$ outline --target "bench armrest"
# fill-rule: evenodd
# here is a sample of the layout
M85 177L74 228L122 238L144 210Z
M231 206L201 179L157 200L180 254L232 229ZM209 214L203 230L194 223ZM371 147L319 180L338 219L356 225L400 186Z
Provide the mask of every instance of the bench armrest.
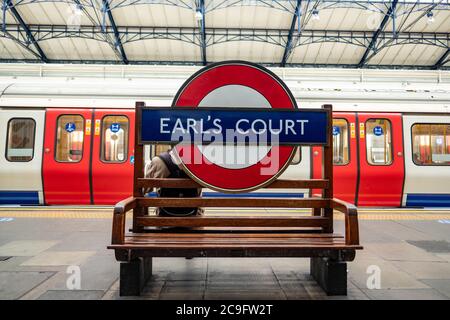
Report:
M347 202L343 201L339 199L334 198L331 200L332 204L332 208L344 213L345 217L345 240L347 245L359 245L359 233L358 218L357 207Z
M124 214L128 211L135 208L137 203L137 202L135 197L129 197L117 203L114 208L114 214Z
M125 237L125 232L126 212L132 209L136 208L137 203L136 198L132 197L123 200L119 202L115 205L114 210L112 228L112 244L123 244Z

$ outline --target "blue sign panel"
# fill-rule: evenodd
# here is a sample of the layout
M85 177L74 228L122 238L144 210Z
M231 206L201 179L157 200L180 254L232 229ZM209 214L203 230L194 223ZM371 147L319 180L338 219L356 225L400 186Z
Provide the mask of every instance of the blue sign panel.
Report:
M65 128L66 131L70 133L76 130L76 128L75 123L71 122L67 122L69 123L66 123Z
M219 143L253 145L263 144L296 145L303 144L327 144L327 114L325 110L271 109L264 110L256 109L192 108L143 108L141 116L140 143L171 143L186 142L199 144Z
M377 127L374 127L373 131L374 135L379 136L383 135L383 128L379 126L375 126Z
M332 133L334 136L339 135L340 133L340 127L336 126L333 126Z
M115 133L119 132L120 128L120 124L118 123L112 123L110 126L110 128L111 132Z

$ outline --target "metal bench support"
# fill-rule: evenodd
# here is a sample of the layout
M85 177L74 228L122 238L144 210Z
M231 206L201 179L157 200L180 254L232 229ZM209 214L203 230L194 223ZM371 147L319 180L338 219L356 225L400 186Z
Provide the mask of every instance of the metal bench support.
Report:
M347 262L333 260L327 257L313 257L310 261L310 271L311 275L328 295L347 295Z
M135 259L128 262L120 262L120 296L138 296L141 294L142 290L152 274L152 257L142 257Z

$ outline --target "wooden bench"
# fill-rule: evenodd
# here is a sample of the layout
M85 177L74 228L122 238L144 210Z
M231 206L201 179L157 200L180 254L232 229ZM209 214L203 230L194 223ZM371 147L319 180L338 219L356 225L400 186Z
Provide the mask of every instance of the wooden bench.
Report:
M134 196L115 204L112 231L112 244L107 248L115 250L116 259L120 262L120 295L139 295L144 285L151 275L153 257L311 257L311 274L328 295L345 295L347 288L347 271L346 262L354 260L355 250L363 248L359 244L357 208L351 204L333 198L333 182L331 106L325 106L329 113L328 133L330 144L324 147L323 179L315 180L276 180L264 188L281 189L323 189L322 197L305 198L291 197L277 198L261 197L241 198L237 197L207 198L154 198L144 197L144 190L148 188L202 188L199 184L189 179L145 179L143 169L143 145L139 145L137 135L135 141ZM156 207L253 208L311 208L311 214L296 213L290 216L262 213L258 216L238 215L211 215L183 217L164 217L150 214L148 209ZM340 235L333 232L333 209L344 213L345 235ZM133 210L132 228L130 233L126 233L126 212ZM135 122L139 125L139 119Z

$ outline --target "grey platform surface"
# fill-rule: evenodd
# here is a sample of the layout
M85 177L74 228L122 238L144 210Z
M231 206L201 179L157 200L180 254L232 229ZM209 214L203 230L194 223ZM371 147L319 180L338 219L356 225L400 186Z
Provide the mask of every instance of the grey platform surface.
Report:
M388 218L376 220L360 220L361 243L366 249L357 252L355 261L348 263L348 295L343 297L327 297L321 289L309 275L309 259L289 258L274 259L260 258L255 259L229 258L197 258L189 260L178 258L155 258L152 278L141 297L132 297L138 299L359 299L450 299L450 224L431 219L404 220ZM104 218L24 218L16 217L10 221L0 222L0 299L124 299L118 296L119 263L115 261L113 251L105 249L110 242L111 220ZM367 286L374 269L380 271L380 289L372 289ZM78 268L80 272L80 289L74 289L73 271ZM342 220L338 220L336 230L342 231Z

